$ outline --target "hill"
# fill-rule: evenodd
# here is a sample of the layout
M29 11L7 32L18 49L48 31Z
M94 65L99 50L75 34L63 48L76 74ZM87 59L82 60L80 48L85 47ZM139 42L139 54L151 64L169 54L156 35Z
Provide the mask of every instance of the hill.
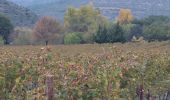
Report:
M19 6L16 4L12 2L4 0L0 0L0 13L1 13L7 16L15 26L30 26L34 24L38 18L37 15L28 9L21 6Z
M49 16L54 16L58 18L59 20L63 20L64 12L65 14L66 9L70 6L80 7L80 6L88 3L88 0L79 0L76 2L72 0L28 0L23 2L23 0L9 0L15 3L26 7L30 9L36 13L37 15L42 16L48 15Z
M151 15L161 15L170 16L170 8L169 3L170 5L170 0L163 0L165 1L159 0L25 0L23 3L23 0L9 0L26 7L27 7L39 15L43 16L44 15L48 15L55 16L60 19L62 19L63 16L65 11L66 11L67 7L72 6L74 6L79 7L80 5L87 4L91 1L93 1L94 6L99 9L100 9L102 13L110 19L115 18L118 14L119 9L122 8L126 8L131 9L135 17L140 18Z

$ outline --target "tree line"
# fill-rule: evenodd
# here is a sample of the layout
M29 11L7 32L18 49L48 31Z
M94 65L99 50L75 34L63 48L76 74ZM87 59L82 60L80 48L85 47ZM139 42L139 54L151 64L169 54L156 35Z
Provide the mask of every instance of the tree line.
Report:
M150 41L162 41L169 40L170 38L170 18L165 16L151 16L144 18L140 19L136 19L133 15L130 9L120 9L119 14L114 20L109 20L104 16L100 13L100 11L94 8L94 7L90 5L86 5L79 8L76 8L72 7L68 8L64 16L64 22L62 23L58 21L54 18L49 16L45 16L39 19L36 23L33 28L23 27L15 27L13 26L8 18L1 14L0 15L0 43L3 44L10 44L8 43L17 44L53 44L73 44L96 43L108 43L123 42L121 43L132 41L132 39L137 39L141 37L145 40Z

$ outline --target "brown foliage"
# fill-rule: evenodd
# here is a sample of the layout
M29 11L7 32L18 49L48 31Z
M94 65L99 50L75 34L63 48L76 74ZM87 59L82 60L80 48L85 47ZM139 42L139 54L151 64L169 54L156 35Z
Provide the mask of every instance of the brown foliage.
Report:
M51 40L56 38L57 37L58 37L62 30L62 27L59 22L56 21L56 19L48 16L45 16L41 18L36 24L34 28L34 34L37 40L42 40L47 42Z

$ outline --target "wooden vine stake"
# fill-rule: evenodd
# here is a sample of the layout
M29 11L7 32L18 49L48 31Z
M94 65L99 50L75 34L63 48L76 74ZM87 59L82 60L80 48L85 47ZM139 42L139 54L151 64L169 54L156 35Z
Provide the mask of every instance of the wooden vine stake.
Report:
M46 82L45 80L46 86L46 100L54 100L54 95L53 91L54 93L53 88L53 80L54 76L49 74L47 75L46 76Z
M136 90L137 96L138 96L138 100L145 100L143 99L144 91L143 85L139 85Z

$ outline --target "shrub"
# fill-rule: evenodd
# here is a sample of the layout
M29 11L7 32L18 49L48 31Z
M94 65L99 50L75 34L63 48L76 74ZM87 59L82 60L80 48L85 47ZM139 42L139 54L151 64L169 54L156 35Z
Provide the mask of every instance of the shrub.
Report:
M4 41L1 35L0 38L0 45L3 45L4 43Z
M66 35L65 34L64 40L64 44L77 44L82 43L82 38L81 33L70 33Z
M13 44L20 45L28 45L33 43L34 42L34 38L33 34L32 29L31 29L24 27L19 27L17 28L16 28L14 33L12 35L13 40Z

